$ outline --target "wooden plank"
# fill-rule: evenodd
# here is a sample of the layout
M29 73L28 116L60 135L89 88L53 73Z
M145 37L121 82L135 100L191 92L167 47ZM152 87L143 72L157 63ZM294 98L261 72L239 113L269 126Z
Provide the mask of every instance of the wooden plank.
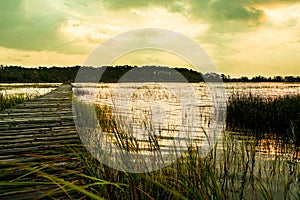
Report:
M72 108L67 107L59 110L56 108L38 108L40 109L33 111L36 112L38 111L43 112L50 112L65 111L72 111ZM18 113L31 112L34 110L30 109L22 109L10 108L12 109L8 109L3 112L6 113Z
M0 125L3 124L8 124L6 123L13 124L28 124L28 123L32 124L41 123L58 122L70 120L73 120L73 116L56 116L52 117L44 116L46 117L30 118L17 117L13 119L9 118L0 120Z
M76 127L75 129L74 124L71 125L73 126L52 127L47 127L35 128L31 128L31 127L27 129L13 130L3 130L1 131L1 135L2 137L6 136L10 136L26 134L26 135L35 134L42 134L51 132L52 133L67 132L76 130Z
M68 131L62 132L44 131L43 133L37 132L34 134L31 133L33 132L17 133L17 131L15 135L5 135L0 137L0 144L3 143L9 143L16 142L22 140L26 140L28 141L34 139L43 138L47 138L51 137L52 138L60 136L71 135L76 135L78 131L74 130L70 130Z
M65 110L54 112L32 112L31 108L29 111L29 112L24 111L19 113L16 112L12 113L0 113L0 119L12 119L22 117L22 118L33 117L53 116L62 115L72 115L72 111L70 110Z
M36 103L38 104L22 104L15 107L17 109L32 109L47 108L57 108L57 110L60 110L66 107L69 107L69 104L52 104L54 103L50 104L40 104Z
M60 126L67 126L74 125L74 122L72 121L65 121L67 122L62 121L60 122L54 122L50 124L48 122L44 123L34 124L6 124L0 125L0 130L18 130L30 128L50 128Z
M6 123L13 124L26 124L30 123L30 124L55 122L60 122L64 121L73 120L73 116L55 116L51 117L46 116L42 117L34 118L29 118L17 117L13 119L9 118L5 119L1 119L0 121L0 125L3 124L8 124Z
M78 136L73 134L69 134L71 135L54 136L56 137L50 136L52 137L38 137L28 138L16 139L9 141L4 142L0 142L0 152L1 150L1 149L19 147L28 146L32 146L38 144L46 144L55 142L60 143L66 143L74 140L71 139L76 139L77 142L78 140Z

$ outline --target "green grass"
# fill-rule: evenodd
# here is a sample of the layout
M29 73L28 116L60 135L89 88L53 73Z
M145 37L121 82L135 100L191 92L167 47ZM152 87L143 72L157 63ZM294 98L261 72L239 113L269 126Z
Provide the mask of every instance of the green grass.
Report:
M34 95L22 94L4 95L1 92L0 95L0 111L10 108L18 104L22 103L31 99L35 97Z
M265 98L251 94L233 94L229 99L227 105L227 115L226 120L227 127L231 130L239 130L243 132L250 132L255 134L256 136L261 137L265 134L275 134L281 137L287 141L291 140L298 145L300 144L300 95L294 95L284 96L273 98Z

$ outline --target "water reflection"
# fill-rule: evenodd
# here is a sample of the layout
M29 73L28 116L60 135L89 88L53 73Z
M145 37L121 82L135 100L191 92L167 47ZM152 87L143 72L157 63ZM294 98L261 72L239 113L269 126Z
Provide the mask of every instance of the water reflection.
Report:
M147 83L142 88L133 83L106 83L104 84L77 84L74 88L74 94L82 101L96 104L100 106L107 105L111 107L115 118L117 118L125 124L131 124L127 127L123 127L126 131L131 133L140 143L140 147L147 147L147 138L150 129L152 135L155 136L161 147L168 147L174 145L174 138L190 138L191 144L200 145L207 139L206 133L210 131L210 125L215 117L214 109L212 104L213 100L205 83L191 83L190 85L196 97L196 101L192 102L190 107L185 107L180 103L190 101L190 93L179 83L165 83L161 84L155 83ZM299 160L299 153L296 152L293 144L275 136L258 140L242 133L226 133L232 135L234 140L242 142L251 140L255 143L256 157L263 160L273 160L280 156L287 159L295 158ZM250 93L268 98L278 97L283 95L300 94L300 84L290 83L225 83L223 86L228 97L233 93ZM222 144L222 141L217 142ZM130 98L127 97L129 93Z
M295 161L300 162L300 149L291 141L287 141L283 138L275 134L269 135L271 134L265 134L260 138L255 138L255 136L239 132L226 131L226 134L231 136L233 140L238 141L241 143L247 144L254 147L256 152L257 152L256 157L256 159L261 160L268 160L273 161L279 158L281 159L290 161L295 162Z
M62 83L1 83L0 86L0 94L6 95L23 94L33 96L39 96L48 93L53 90Z

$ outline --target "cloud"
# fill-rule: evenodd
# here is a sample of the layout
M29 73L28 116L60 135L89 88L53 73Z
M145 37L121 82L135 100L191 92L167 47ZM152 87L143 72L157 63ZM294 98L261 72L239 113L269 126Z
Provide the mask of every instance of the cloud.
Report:
M88 53L91 49L91 44L98 43L111 36L131 28L140 28L141 26L175 28L166 24L172 24L172 20L180 23L177 29L182 31L187 28L190 34L194 35L202 30L201 26L210 26L204 29L209 33L241 32L256 28L264 18L266 12L257 5L265 3L274 4L282 2L278 0L274 1L268 0L261 1L245 0L188 0L182 1L160 0L137 1L131 0L127 1L119 0L89 0L85 1L81 0L72 1L68 0L63 1L57 0L32 1L28 0L11 0L9 1L0 1L0 46L26 50L39 50L54 51L67 54L78 53ZM83 22L77 28L69 23L73 20ZM109 25L116 27L116 31L108 28ZM78 37L78 33L81 32L86 35ZM201 25L197 28L194 24L199 23ZM290 0L284 2L294 2L296 1ZM142 12L146 12L144 17ZM188 23L188 21L194 22L196 23Z
M137 1L131 0L127 1L119 0L102 0L103 6L107 9L119 12L121 10L127 10L129 13L131 8L141 9L145 9L149 7L154 8L154 9L160 7L174 13L179 13L192 20L194 19L204 23L211 24L211 30L214 32L241 32L258 27L265 22L265 11L262 6L272 7L281 4L285 4L287 5L299 3L299 0L245 0L192 0L176 1L172 0L159 0Z
M182 66L189 67L191 68L193 66L184 59L176 55L166 51L154 49L145 49L143 50L139 50L130 52L117 58L112 64L113 65L126 65L126 64L142 66L145 65L151 65L170 66L177 66L175 67Z
M207 20L211 21L220 20L256 20L260 19L263 15L263 11L254 7L251 3L253 1L247 0L229 0L225 1L219 0L195 0L177 1L165 0L157 1L159 0L137 1L107 0L103 1L105 7L109 9L116 10L132 8L142 8L151 6L154 7L163 7L172 12L178 12L182 13L191 17L196 17Z
M82 49L78 48L72 48L72 42L62 34L61 35L60 29L67 19L65 15L57 10L47 7L40 1L12 0L8 1L0 1L0 15L1 19L0 24L0 46L10 48L20 49L24 50L55 51L63 53L83 53Z

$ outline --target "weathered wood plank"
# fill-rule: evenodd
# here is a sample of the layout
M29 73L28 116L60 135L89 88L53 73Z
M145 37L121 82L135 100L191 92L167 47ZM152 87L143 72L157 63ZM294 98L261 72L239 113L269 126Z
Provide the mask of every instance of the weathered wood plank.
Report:
M23 105L19 105L14 108L19 109L33 109L48 108L56 108L58 110L62 110L64 108L69 106L69 104L21 104Z
M3 119L0 120L0 125L3 124L8 124L6 123L15 124L31 124L53 122L60 122L66 120L73 120L73 116L56 116L50 117L46 116L44 117L32 118L28 119L28 118L19 117L12 119L11 118Z
M72 121L62 121L58 122L54 122L50 123L46 122L47 123L31 124L6 124L0 125L0 130L16 130L32 128L48 128L60 126L69 126L73 125L74 127L74 122Z
M22 140L25 141L29 141L34 139L43 138L55 138L60 136L75 135L76 137L77 131L75 130L70 130L68 131L62 132L44 131L43 133L37 132L35 133L37 134L32 134L32 132L15 133L17 134L15 135L7 135L0 137L0 144L3 143L7 143L18 142Z
M33 111L36 112L38 111L43 112L55 112L60 111L58 112L65 111L72 111L72 108L67 107L65 108L64 108L60 110L59 110L56 108L38 108L40 109ZM12 109L8 109L3 112L4 113L20 113L31 112L34 110L30 109L22 109L10 108Z
M24 134L28 135L33 134L41 134L48 133L50 132L55 134L56 133L60 133L72 131L76 130L76 127L75 129L74 124L72 124L72 126L53 127L47 127L35 128L31 128L31 127L27 129L13 130L2 130L1 132L1 136L16 136Z
M29 111L30 112L22 112L16 113L18 112L10 113L0 113L0 120L9 119L19 118L36 117L44 117L49 116L49 117L53 116L62 115L72 115L72 111L65 111L67 110L52 112L32 112L31 108Z
M2 149L9 148L29 146L33 146L39 144L41 145L55 142L64 143L78 141L78 136L73 134L71 135L67 135L51 137L39 137L20 139L16 139L11 141L3 142L0 143L0 153Z

